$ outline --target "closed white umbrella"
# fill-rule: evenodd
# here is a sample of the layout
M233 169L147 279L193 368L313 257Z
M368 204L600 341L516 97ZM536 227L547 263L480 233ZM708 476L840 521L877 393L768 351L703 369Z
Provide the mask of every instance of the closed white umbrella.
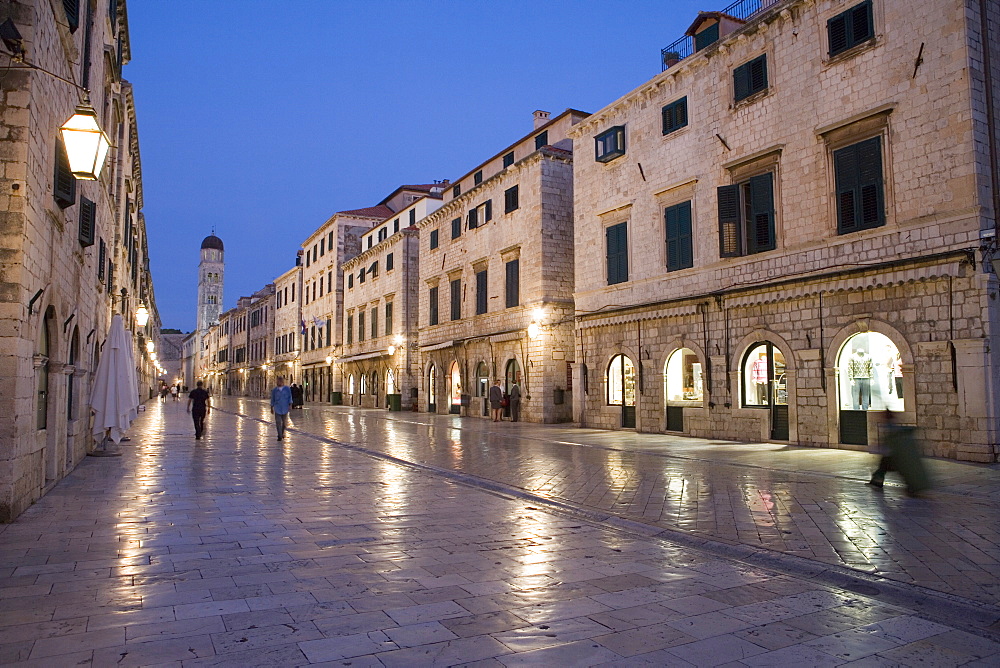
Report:
M125 331L121 315L115 314L113 318L99 361L91 394L90 405L94 413L93 436L103 446L109 438L116 444L121 441L123 434L138 414L138 386L132 349L131 337Z

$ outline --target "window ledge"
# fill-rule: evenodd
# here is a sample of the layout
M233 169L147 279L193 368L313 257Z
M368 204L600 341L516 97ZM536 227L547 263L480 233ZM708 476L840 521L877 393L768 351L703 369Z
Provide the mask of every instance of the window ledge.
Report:
M662 133L661 136L664 139L673 138L687 133L691 129L692 125L689 123L682 127L671 131L666 133Z
M864 52L877 47L881 45L882 39L877 34L863 42L832 56L828 56L824 63L826 67L832 66L851 59Z
M749 106L770 95L773 90L773 86L770 86L765 89L752 94L747 97L733 103L732 110L736 111L746 106Z

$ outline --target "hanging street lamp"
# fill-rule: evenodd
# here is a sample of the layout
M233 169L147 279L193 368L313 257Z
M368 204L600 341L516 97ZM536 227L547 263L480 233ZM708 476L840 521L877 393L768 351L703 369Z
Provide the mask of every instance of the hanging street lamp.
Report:
M148 310L144 304L140 302L140 304L135 314L136 322L139 327L145 327L148 322L150 314Z
M89 98L85 98L83 102L77 106L73 116L59 129L66 149L70 170L77 179L88 180L98 180L110 145L109 138L99 125L97 111L90 105Z

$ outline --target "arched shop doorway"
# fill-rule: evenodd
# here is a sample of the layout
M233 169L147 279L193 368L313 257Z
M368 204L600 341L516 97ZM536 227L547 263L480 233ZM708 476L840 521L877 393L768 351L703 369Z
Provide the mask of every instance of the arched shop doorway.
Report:
M744 357L741 367L742 375L743 407L766 409L770 412L770 438L776 440L789 440L788 391L787 387L786 366L784 355L770 342L760 342L751 346Z
M427 390L428 402L428 412L435 413L437 409L436 405L437 401L436 396L436 370L434 365L432 364L428 372L427 382L428 384Z
M476 369L476 396L481 398L482 407L482 414L489 417L488 391L490 386L488 369L485 362L478 362Z
M461 410L461 394L462 390L460 369L457 361L453 361L450 368L449 379L450 413L459 414Z
M879 332L863 332L851 336L843 345L838 353L836 366L840 432L840 443L866 446L869 442L868 411L904 411L906 401L903 390L902 362L899 350L889 337Z
M356 397L355 376L354 374L350 374L348 380L348 393L350 397L350 405L357 405Z
M606 374L607 400L608 406L621 406L621 428L634 428L636 424L636 377L634 364L628 356L620 354L613 357L608 366Z
M373 398L373 407L379 407L379 394L378 390L379 380L379 375L377 371L373 370L370 375L370 392Z
M386 394L395 394L398 392L395 381L395 375L393 369L388 369L386 372L386 379L385 384L386 390Z
M516 359L510 359L505 366L503 389L505 396L510 394L510 390L515 383L519 385L523 399L524 390L521 371L519 364ZM506 417L511 417L510 408L509 406L503 409L503 415Z
M688 348L682 348L675 351L669 356L665 365L664 377L666 429L670 431L684 431L683 408L687 406L699 406L703 402L704 392L704 382L703 369L696 353Z

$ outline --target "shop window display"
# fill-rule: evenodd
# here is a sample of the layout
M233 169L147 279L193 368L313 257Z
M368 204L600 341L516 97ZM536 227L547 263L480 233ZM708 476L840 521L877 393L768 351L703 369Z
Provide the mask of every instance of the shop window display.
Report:
M751 347L744 358L742 367L743 387L743 406L748 407L763 407L787 404L786 366L783 354L770 343L762 342Z
M391 369L386 371L386 379L385 383L386 387L386 394L393 394L397 393L397 390L395 382L395 377L394 373Z
M459 366L457 362L453 362L450 371L450 406L461 406L461 394L462 390Z
M899 351L889 338L879 332L864 332L852 336L840 350L837 363L838 375L839 404L842 410L882 410L903 411L905 403L903 392L902 363Z
M608 405L620 405L635 406L636 379L634 366L630 358L624 355L617 355L611 360L607 371Z
M703 401L703 369L696 354L691 349L683 348L672 353L667 361L665 375L665 396L668 403L697 403Z

